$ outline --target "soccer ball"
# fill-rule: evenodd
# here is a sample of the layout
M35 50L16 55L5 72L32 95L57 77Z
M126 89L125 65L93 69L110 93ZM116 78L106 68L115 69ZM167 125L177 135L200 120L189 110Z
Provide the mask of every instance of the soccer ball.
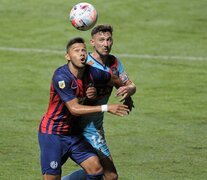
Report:
M71 22L71 23L75 28L79 30L84 31L91 29L96 23L98 16L97 12L93 5L90 4L85 2L84 2L76 4L76 5L71 9L69 18Z

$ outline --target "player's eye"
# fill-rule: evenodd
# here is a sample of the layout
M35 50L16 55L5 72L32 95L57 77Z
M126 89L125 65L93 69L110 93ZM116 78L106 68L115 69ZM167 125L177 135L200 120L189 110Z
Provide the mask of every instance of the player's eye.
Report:
M112 42L112 38L108 38L107 41Z
M82 49L81 51L85 53L86 53L86 49Z
M100 42L104 42L106 40L104 39L99 39Z
M77 49L74 49L75 52L79 52L81 50Z

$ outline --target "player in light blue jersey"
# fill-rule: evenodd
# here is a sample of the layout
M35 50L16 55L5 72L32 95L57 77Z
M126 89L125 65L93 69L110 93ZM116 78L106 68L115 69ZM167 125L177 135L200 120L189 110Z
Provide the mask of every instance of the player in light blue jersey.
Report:
M110 54L111 49L113 44L113 37L112 39L113 30L110 25L97 25L91 32L91 38L90 42L93 47L93 52L89 53L87 59L87 64L91 66L96 67L98 70L107 72L111 74L114 81L114 85L117 89L116 95L119 97L120 96L124 103L128 105L130 109L133 104L131 98L131 97L136 91L136 87L134 83L130 80L124 68L118 58ZM118 179L118 175L114 164L108 147L104 135L103 121L104 117L104 113L94 113L96 114L86 115L82 116L80 121L78 121L83 132L83 134L87 141L95 148L99 155L101 163L104 169L104 179L109 180L114 180ZM96 89L97 94L97 98L92 100L88 101L88 105L96 105L107 104L113 88L110 84L106 84L99 82L100 78L94 76L93 79L94 84L92 84ZM84 180L84 170L80 170L73 173L62 178L62 180ZM88 92L90 95L90 88Z

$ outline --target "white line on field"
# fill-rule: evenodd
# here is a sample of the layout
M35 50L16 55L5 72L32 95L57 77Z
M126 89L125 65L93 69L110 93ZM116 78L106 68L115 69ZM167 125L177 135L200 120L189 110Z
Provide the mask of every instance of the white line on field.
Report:
M63 51L54 50L46 49L42 49L28 48L20 48L6 47L0 47L1 52L2 51L6 51L21 52L30 52L45 53L51 53L58 54L62 54L65 52Z
M203 61L207 60L207 57L188 56L181 56L163 55L158 55L140 54L117 54L118 57L132 58L147 59L152 59L169 60L186 60L199 61ZM28 52L45 53L63 54L64 54L64 51L59 50L45 49L26 48L22 48L4 47L0 47L0 51L5 51L22 52Z

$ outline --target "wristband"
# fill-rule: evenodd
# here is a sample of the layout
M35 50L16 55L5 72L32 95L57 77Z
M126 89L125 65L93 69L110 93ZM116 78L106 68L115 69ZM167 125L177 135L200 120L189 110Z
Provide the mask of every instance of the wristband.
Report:
M101 105L101 111L103 112L107 112L108 110L108 105L107 104L105 105Z

